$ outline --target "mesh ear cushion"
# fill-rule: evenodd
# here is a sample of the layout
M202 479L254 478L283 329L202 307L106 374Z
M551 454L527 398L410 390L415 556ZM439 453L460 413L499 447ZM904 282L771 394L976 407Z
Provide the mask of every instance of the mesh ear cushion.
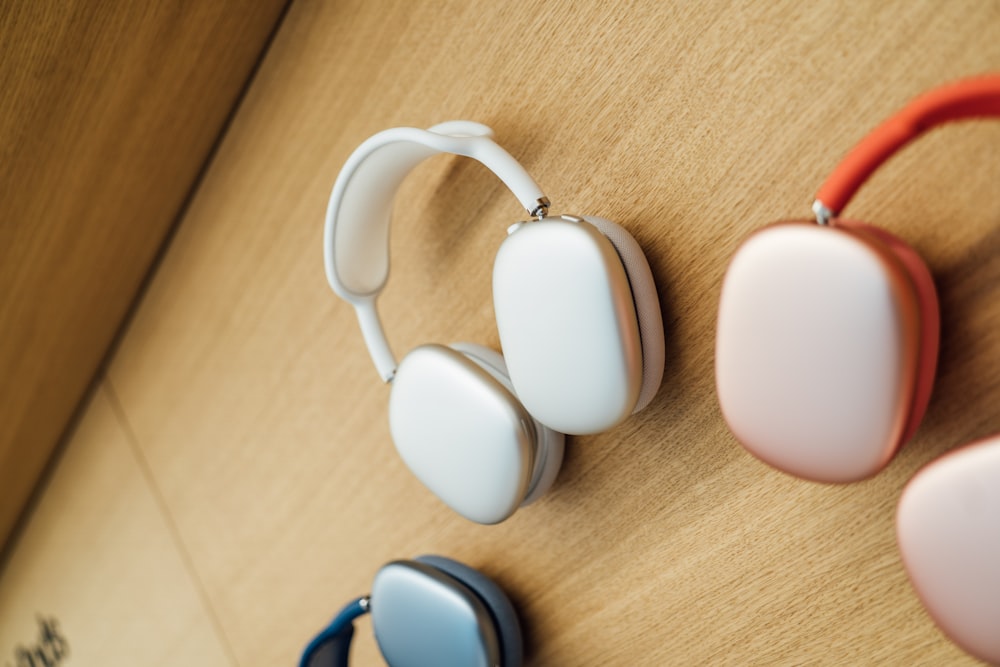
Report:
M523 639L517 615L510 600L495 582L476 570L463 564L441 556L426 555L415 558L416 561L433 567L454 578L474 592L486 606L494 621L502 649L502 667L521 667L523 660Z
M621 260L630 284L637 319L642 351L642 380L639 394L633 414L645 408L652 400L661 384L665 361L665 343L661 309L652 273L644 253L635 239L624 229L610 220L594 216L583 216L584 220L596 227L612 244Z

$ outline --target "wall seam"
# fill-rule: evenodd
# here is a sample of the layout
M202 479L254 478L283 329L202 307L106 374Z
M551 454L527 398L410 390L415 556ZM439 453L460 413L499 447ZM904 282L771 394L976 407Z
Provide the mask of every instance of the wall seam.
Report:
M105 377L97 389L105 394L114 416L128 443L129 447L161 515L185 569L210 620L214 631L230 662L235 667L239 667L240 663L227 633L189 550L186 545L163 492L156 479L149 461L142 448L109 377Z

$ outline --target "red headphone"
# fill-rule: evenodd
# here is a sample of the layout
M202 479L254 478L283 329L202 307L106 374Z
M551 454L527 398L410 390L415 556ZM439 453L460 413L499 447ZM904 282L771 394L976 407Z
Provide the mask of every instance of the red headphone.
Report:
M819 189L813 209L817 220L778 222L755 232L739 247L725 274L720 301L716 345L716 385L723 416L737 439L755 456L777 468L806 479L825 482L852 482L876 475L915 432L925 412L933 386L939 342L939 307L931 273L915 251L896 236L870 225L837 217L858 189L879 166L910 141L935 126L958 120L1000 116L1000 74L959 81L936 89L916 99L858 144ZM989 661L1000 662L1000 434L953 453L927 466L910 482L901 499L898 516L898 537L906 568L923 602L944 631L967 651Z

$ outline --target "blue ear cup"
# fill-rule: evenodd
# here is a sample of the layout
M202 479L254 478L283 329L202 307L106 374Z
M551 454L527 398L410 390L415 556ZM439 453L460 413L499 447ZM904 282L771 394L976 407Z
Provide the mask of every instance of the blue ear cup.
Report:
M444 557L432 555L424 555L414 560L434 567L455 579L472 590L486 606L492 616L502 648L502 667L519 667L523 661L523 637L518 617L510 600L498 585L480 572L466 565Z
M372 625L379 648L390 667L465 667L473 664L494 667L521 667L523 660L523 643L520 626L512 604L500 588L483 574L458 562L438 556L423 556L413 560L393 561L383 566L376 575L371 594L352 601L307 646L301 658L300 667L347 667L354 620L365 613L372 613Z

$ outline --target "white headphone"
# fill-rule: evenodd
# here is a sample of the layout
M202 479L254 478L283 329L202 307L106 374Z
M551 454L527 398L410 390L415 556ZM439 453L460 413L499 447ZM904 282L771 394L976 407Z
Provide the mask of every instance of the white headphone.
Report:
M652 273L637 242L621 227L600 217L548 216L549 201L523 167L493 140L491 128L470 121L450 121L425 130L404 127L382 131L362 143L347 160L334 185L326 214L324 255L327 278L333 290L355 308L366 345L382 379L391 383L390 430L399 453L418 478L456 512L478 523L498 523L542 495L552 485L562 461L564 433L589 434L608 429L649 404L661 383L665 356L663 326ZM512 225L497 255L493 275L494 306L503 355L471 343L420 345L397 364L377 314L376 301L389 275L388 235L393 198L404 177L421 161L442 152L474 158L499 176L534 219Z

